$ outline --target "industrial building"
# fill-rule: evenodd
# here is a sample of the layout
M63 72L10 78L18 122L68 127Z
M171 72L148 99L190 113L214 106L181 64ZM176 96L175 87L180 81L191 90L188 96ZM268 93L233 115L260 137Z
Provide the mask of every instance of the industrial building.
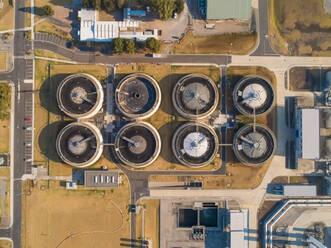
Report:
M130 123L122 127L118 133L115 140L115 150L116 154L121 161L123 163L132 167L139 168L145 167L149 165L154 162L157 158L160 152L161 148L161 140L160 136L158 132L153 126L148 123L144 122L133 122L135 123Z
M272 108L274 101L274 91L272 85L265 79L258 76L247 76L238 81L235 86L233 92L233 101L236 108L241 114L249 116L256 114L257 115L265 114L269 112Z
M248 224L249 223L248 218L249 214L247 209L241 209L239 210L231 210L229 211L230 221L230 247L235 248L249 248L248 231L249 231Z
M203 17L208 20L222 20L226 19L245 20L250 20L252 13L252 0L230 0L232 1L226 0L198 0L198 7L200 12Z
M177 247L188 248L217 248L221 247L236 248L248 248L249 236L249 231L248 210L244 209L232 209L231 204L227 204L227 200L222 201L211 198L207 197L190 199L185 197L180 201L170 198L162 198L160 201L160 247L169 248ZM233 203L238 204L235 201Z
M331 160L331 108L297 108L296 111L296 157L299 158L308 159L318 161L327 161Z
M178 113L182 116L189 119L199 119L204 118L210 115L216 108L218 104L219 96L218 90L214 82L208 77L204 75L200 74L189 74L180 79L175 86L172 93L172 97L173 103Z
M145 74L131 74L122 79L117 86L115 93L115 101L118 108L123 115L127 117L132 119L136 119L140 120L148 118L154 114L158 109L160 105L161 101L161 91L159 86L157 82L151 77Z
M178 161L182 164L194 168L196 168L204 166L210 163L215 157L219 149L219 138L214 129L202 123L188 122L177 129L173 136L172 145L173 153Z
M99 112L102 107L103 102L104 98L104 94L103 89L99 81L94 77L90 75L81 73L79 74L74 74L67 77L62 81L58 87L57 92L57 100L59 108L67 115L75 119L84 119L91 118Z
M287 185L282 185L283 191L283 195L289 197L313 197L317 196L317 186L315 185L306 185L300 184L302 185L296 184L285 184Z
M61 159L66 163L72 166L81 168L90 166L94 163L101 157L103 150L103 139L100 130L94 125L88 122L74 122L64 127L57 136L56 145L57 152Z
M261 247L266 248L289 247L295 246L296 247L331 247L331 236L327 227L331 225L330 213L331 209L331 199L323 198L313 198L305 198L287 199L282 201L274 208L273 208L263 221L263 233Z
M85 170L84 173L84 187L89 188L118 188L120 181L120 179L119 172L115 170Z
M157 29L142 31L138 31L139 26L139 22L128 19L121 21L99 21L97 17L98 17L98 11L93 9L82 9L78 12L78 16L80 19L80 29L79 33L81 41L86 41L90 40L92 41L101 42L110 41L115 38L119 38L134 39L142 41L146 40L148 38L158 38L158 31Z
M236 133L234 137L233 144L233 150L235 154L239 161L246 165L253 166L262 166L268 159L272 157L276 150L277 146L276 142L276 138L274 134L268 127L258 124L248 124L239 129Z

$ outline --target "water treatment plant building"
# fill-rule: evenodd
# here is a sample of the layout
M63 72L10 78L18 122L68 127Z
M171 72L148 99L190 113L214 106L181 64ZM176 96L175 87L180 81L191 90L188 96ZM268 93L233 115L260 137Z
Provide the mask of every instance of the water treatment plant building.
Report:
M233 93L233 101L236 108L241 114L248 116L254 115L254 110L256 115L264 114L270 111L273 105L275 96L274 95L274 90L271 84L265 79L261 77L257 76L247 76L240 80L235 86Z
M219 145L218 137L215 131L210 127L202 123L188 122L177 129L173 137L172 142L172 146L173 152L177 160L182 164L191 167L196 168L204 166L211 162L215 157L218 151Z
M66 163L72 166L81 168L89 166L96 162L101 156L103 151L103 139L101 134L98 128L94 125L88 122L74 122L64 127L60 132L57 137L56 146L57 152L61 159Z
M61 82L57 90L57 100L59 108L67 115L75 119L84 119L91 118L99 112L102 107L104 96L103 90L101 85L99 81L94 77L90 75L80 73L82 74L74 74L67 77Z
M233 150L235 154L239 161L246 165L253 166L257 167L263 165L268 159L272 157L276 150L277 145L276 142L276 138L274 134L268 127L258 124L250 124L244 126L238 130L234 137L233 146Z
M151 77L145 74L131 74L122 79L117 86L115 93L115 101L118 108L123 115L131 119L138 119L140 120L148 118L154 114L158 109L160 105L161 101L161 91L159 86L157 82Z
M214 82L208 77L204 75L200 74L189 74L180 79L175 86L172 93L172 98L174 106L179 114L184 117L190 119L199 119L204 118L210 115L216 108L218 104L219 97L218 90Z
M132 122L122 127L118 133L115 140L115 151L117 155L121 162L132 167L139 168L145 167L149 165L154 162L157 158L160 152L161 148L161 140L160 136L158 132L153 126L148 123L144 122Z

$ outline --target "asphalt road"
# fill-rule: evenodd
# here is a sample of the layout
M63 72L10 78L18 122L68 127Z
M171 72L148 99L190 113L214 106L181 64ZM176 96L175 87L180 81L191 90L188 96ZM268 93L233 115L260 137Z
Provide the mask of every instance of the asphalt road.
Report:
M269 38L269 10L268 5L269 1L267 0L259 0L258 19L259 44L257 48L251 55L252 56L280 56L275 52L274 52L270 45Z
M14 39L14 67L12 71L8 73L0 73L0 80L9 80L13 82L15 87L15 99L14 126L10 128L14 128L14 150L12 156L14 155L14 191L13 212L14 214L12 227L8 229L0 229L0 236L11 238L13 241L14 248L21 247L21 217L22 211L21 207L22 187L20 178L26 173L27 164L23 162L26 152L23 143L27 135L23 127L27 125L24 120L26 116L26 103L32 101L32 93L26 93L22 94L18 91L32 91L32 84L28 83L24 83L24 79L31 79L31 62L22 58L26 53L25 49L27 48L24 38L24 32L15 32ZM20 29L25 27L25 12L18 10L25 7L25 0L15 0L15 29Z

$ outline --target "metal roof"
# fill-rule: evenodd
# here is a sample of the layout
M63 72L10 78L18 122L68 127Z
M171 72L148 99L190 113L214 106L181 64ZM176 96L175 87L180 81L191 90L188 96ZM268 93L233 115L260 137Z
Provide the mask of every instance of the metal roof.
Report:
M241 210L230 210L230 240L231 248L248 248L248 241L247 236L248 236L247 232L249 228L248 225L248 211L247 209L243 209Z
M300 197L307 196L316 196L317 194L317 189L316 185L283 185L283 191L284 196L296 196Z
M119 173L118 171L104 170L85 170L84 173L84 186L88 188L118 188L119 180Z
M320 121L319 110L317 109L302 109L302 158L307 159L319 159L320 155Z
M206 19L250 19L251 17L251 7L252 1L250 0L206 0L206 9L207 7L206 15Z

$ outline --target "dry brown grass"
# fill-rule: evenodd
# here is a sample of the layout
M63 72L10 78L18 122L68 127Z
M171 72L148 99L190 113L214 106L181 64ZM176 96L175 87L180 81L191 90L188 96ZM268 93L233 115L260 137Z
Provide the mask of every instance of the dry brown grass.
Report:
M30 11L26 11L25 14L25 27L30 27L31 25L31 15ZM25 0L25 8L30 8L31 6L31 0Z
M208 176L180 176L160 175L156 175L150 176L149 181L154 182L189 182L196 181L203 182L203 189L252 189L258 187L262 181L265 174L271 162L271 159L263 167L257 168L246 166L240 163L227 163L227 176L216 176L212 175Z
M0 153L5 153L9 152L10 133L9 124L10 126L10 120L0 120L0 141L1 139L0 146Z
M65 60L69 61L71 60L67 58L58 54L47 50L40 49L36 49L34 50L35 56L51 58L56 59Z
M190 31L179 44L175 44L172 49L174 53L179 54L248 54L254 47L256 43L257 38L257 34L226 34L210 36L194 36Z
M0 248L12 248L13 246L12 245L12 241L6 240L0 240Z
M70 34L59 27L53 24L48 20L45 20L41 22L34 26L34 31L37 32L43 32L56 35L64 39L71 40L72 38Z
M6 183L6 188L5 203L4 201L5 207L4 211L2 208L2 206L0 201L0 216L2 216L3 210L4 212L5 210L5 216L9 217L10 215L10 168L8 167L2 167L4 168L0 168L0 177L1 177L5 178L0 180L4 180ZM1 198L1 193L0 196ZM1 244L0 247L1 248Z
M43 166L47 168L49 157L49 167L50 175L72 175L72 167L69 166L61 162L57 155L55 147L55 143L58 132L66 125L66 121L72 121L69 117L63 116L57 107L56 94L57 84L69 74L86 72L90 74L101 80L101 81L107 77L107 71L104 66L96 65L72 65L50 62L42 60L36 60L35 89L41 91L35 94L35 116L34 120L35 132L35 136L34 159L35 163ZM98 162L90 168L98 168L102 165L106 165L110 168L118 168L113 163L102 157ZM51 83L47 80L48 76L48 64L51 65L50 75L52 79ZM47 107L50 111L48 113Z
M203 66L192 67L146 64L132 64L128 65L121 65L116 68L117 77L117 81L128 74L140 72L153 76L159 83L162 94L162 101L159 110L150 118L145 121L150 123L159 131L162 141L160 155L154 163L146 168L142 168L142 170L192 170L191 168L182 165L178 163L172 153L171 144L172 135L179 126L187 120L179 116L173 106L171 96L173 87L180 78L185 75L191 73L202 73L212 78L217 84L220 79L220 72L219 68L209 66L203 67ZM215 160L205 167L197 169L195 170L214 170L219 168L220 164L220 159L215 157Z
M9 30L14 28L14 0L13 1L13 6L9 5L9 1L11 0L3 0L3 7L4 8L0 9L0 31L5 30Z
M141 238L147 239L152 241L153 247L158 248L159 246L159 232L160 204L160 200L152 199L146 199L138 201L137 205L146 207L145 208L144 217L144 234L142 234L142 209L140 212L136 217L136 238L139 239L143 239Z
M22 247L62 247L60 248L73 247L87 248L94 247L107 247L120 248L121 238L130 238L130 220L128 212L128 205L130 201L130 196L129 185L127 179L123 177L123 184L117 189L111 191L79 189L75 191L68 191L56 181L40 182L33 186L31 181L24 182L22 204L23 202L22 217Z
M5 51L0 51L0 71L6 71L7 69L7 52Z
M7 153L9 152L10 136L10 116L9 118L4 120L0 120L0 153ZM9 108L11 102L9 97L9 99ZM7 82L0 82L0 84L2 83L6 83L7 85Z

